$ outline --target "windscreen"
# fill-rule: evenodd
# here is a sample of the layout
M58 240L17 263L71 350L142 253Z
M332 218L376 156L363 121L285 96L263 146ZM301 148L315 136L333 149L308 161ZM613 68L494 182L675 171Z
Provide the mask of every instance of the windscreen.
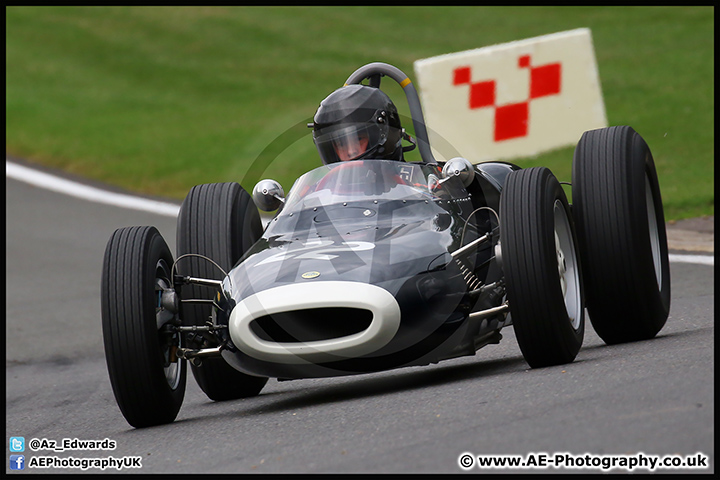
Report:
M288 195L283 209L285 212L308 208L361 201L418 200L436 200L465 197L467 195L459 178L453 177L441 181L440 169L436 166L416 164L394 161L373 159L337 163L317 168L298 178Z

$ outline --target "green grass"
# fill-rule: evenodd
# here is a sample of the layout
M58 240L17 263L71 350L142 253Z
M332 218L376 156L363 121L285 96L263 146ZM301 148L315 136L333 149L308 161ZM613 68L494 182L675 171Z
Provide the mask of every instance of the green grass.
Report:
M393 64L413 77L413 62L417 59L582 27L592 30L609 125L631 124L650 144L658 170L668 220L714 213L714 9L710 7L33 7L6 7L6 154L145 193L181 199L194 184L238 180L248 190L260 176L277 178L287 190L296 176L320 164L306 126L322 98L341 85L357 67L375 60ZM573 148L567 148L515 162L522 166L547 165L562 180L569 180ZM400 88L391 84L387 90L404 116L409 114Z

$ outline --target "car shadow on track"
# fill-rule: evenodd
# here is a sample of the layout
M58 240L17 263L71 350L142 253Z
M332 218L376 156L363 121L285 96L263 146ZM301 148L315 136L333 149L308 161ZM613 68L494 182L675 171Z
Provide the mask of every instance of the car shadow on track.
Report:
M452 360L434 365L393 370L371 374L321 379L308 379L276 383L256 397L219 403L231 408L218 411L218 403L206 399L192 408L201 408L202 414L179 420L175 423L195 422L204 419L215 419L244 417L286 412L304 408L330 404L334 404L440 386L456 384L472 380L486 381L493 377L526 371L533 371L541 375L553 374L555 367L531 369L520 354L497 358L484 358L480 355ZM562 368L570 368L576 364L606 362L619 355L643 354L647 349L654 350L658 344L680 337L698 333L694 331L661 332L655 339L608 346L592 333L589 344L584 345L575 361Z
M650 339L607 345L598 337L593 334L593 338L591 342L583 345L580 352L597 350L610 349L610 351L617 349L618 350L626 349L632 351L639 348L650 347L654 342L658 343L676 339L697 336L704 337L715 329L711 326L696 326L695 328L678 331L661 331L654 337ZM577 359L573 363L579 361Z
M396 370L372 376L343 377L342 383L334 382L325 386L318 381L309 386L261 395L256 398L265 400L272 394L272 402L262 402L241 410L238 414L249 415L290 410L306 407L329 404L397 393L478 379L486 379L499 375L531 370L521 355L485 360L466 360L462 363L436 365L431 367L411 367L412 370ZM599 361L623 353L643 353L645 349L654 349L657 344L694 332L661 332L657 337L645 341L614 345L607 345L602 342L581 347L580 355L567 368L576 363ZM582 352L590 353L589 357L583 358ZM531 369L538 372L545 369Z
M359 378L343 377L344 381L339 384L335 382L329 385L314 385L297 390L284 392L282 397L273 395L273 403L264 402L260 405L253 405L237 413L243 415L253 415L272 412L278 412L326 404L357 400L367 397L373 397L444 385L503 374L526 370L528 367L521 355L516 357L498 359L451 365L441 365L427 370L399 371L381 376ZM264 399L262 393L258 399Z

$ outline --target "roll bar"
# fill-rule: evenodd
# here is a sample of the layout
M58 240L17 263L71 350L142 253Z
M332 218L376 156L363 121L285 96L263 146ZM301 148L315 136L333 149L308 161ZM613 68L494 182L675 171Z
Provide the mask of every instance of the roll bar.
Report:
M432 153L429 143L428 135L426 127L419 97L415 88L408 76L399 69L389 64L380 62L373 62L365 65L359 68L349 76L344 85L359 84L366 79L371 79L370 85L374 87L379 87L380 77L387 76L393 79L402 87L407 99L412 119L419 150L422 160L428 163L437 163Z

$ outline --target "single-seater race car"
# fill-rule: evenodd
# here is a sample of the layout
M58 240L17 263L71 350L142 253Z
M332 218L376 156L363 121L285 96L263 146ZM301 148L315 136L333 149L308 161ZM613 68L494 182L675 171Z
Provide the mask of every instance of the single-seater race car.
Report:
M389 77L401 85L408 101L422 162L369 158L328 163L299 177L286 197L279 183L266 179L254 186L252 196L236 182L193 186L182 205L177 224L177 258L154 226L136 226L117 229L107 243L102 274L102 325L109 376L118 405L129 424L137 428L174 421L184 398L188 363L201 389L214 401L257 396L270 377L282 380L359 374L427 364L474 354L481 347L501 341L501 330L512 324L523 358L534 368L573 362L583 342L586 309L596 333L608 344L650 339L660 331L669 315L670 297L668 252L662 201L652 155L643 138L627 125L584 132L576 147L572 167L572 207L560 183L547 167L522 168L507 162L472 163L459 157L440 163L433 158L417 92L405 73L389 64L371 63L356 70L345 83L351 87L369 79L371 88L379 88L380 77ZM278 211L263 230L258 210Z

